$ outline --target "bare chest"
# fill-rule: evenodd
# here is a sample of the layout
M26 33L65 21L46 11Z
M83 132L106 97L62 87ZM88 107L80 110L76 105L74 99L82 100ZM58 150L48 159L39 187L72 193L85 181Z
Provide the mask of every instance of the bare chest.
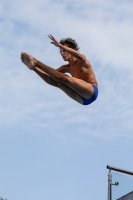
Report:
M79 62L76 62L75 64L71 66L69 64L68 67L68 73L70 73L72 77L78 78L83 80L89 83L93 84L98 85L96 79L95 75L92 68L91 64L88 62L86 66L85 66Z
M85 80L87 81L89 76L89 70L85 68L81 65L78 63L72 66L69 66L69 72L71 75L73 77Z

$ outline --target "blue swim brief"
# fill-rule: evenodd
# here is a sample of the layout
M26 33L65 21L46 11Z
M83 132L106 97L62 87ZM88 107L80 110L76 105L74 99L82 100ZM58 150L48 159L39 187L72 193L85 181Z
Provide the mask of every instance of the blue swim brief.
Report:
M87 105L90 104L97 99L98 93L98 88L94 85L92 85L94 90L94 92L91 98L87 99L83 97L82 96L83 101L83 105Z

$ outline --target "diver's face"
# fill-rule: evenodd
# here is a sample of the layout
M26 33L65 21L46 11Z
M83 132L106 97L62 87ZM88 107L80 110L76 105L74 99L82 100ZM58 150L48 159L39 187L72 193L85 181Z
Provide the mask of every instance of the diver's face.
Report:
M71 55L63 49L60 48L60 53L62 57L64 60L64 61L68 61L71 57ZM65 44L64 46L66 46Z

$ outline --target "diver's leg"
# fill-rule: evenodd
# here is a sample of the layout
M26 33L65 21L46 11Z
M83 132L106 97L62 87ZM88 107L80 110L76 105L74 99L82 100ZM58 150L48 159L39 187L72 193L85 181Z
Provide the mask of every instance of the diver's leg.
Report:
M34 70L46 83L47 83L53 86L58 87L58 85L57 81L53 80L50 76L38 68L36 66Z
M60 82L66 85L70 88L76 92L81 96L86 97L84 98L89 98L93 95L94 91L94 90L91 84L80 79L72 77L66 76L66 75L59 72L57 70L50 67L42 63L29 54L27 53L22 53L21 55L21 59L24 64L28 66L31 69L35 69L33 68L37 67L42 70L47 74L53 79L58 82ZM27 65L27 59L29 63Z
M64 84L60 82L58 82L52 79L51 77L41 70L39 68L35 67L34 71L47 83L53 86L57 87L63 91L71 98L81 104L83 103L82 97L77 93L70 88Z
M58 88L59 88L63 91L71 98L81 104L83 104L83 100L81 96L75 91L66 85L60 82L58 82Z

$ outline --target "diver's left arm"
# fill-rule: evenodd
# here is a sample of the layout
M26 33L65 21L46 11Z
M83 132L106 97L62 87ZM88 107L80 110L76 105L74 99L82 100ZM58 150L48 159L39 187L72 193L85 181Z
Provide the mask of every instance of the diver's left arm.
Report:
M60 48L64 50L76 58L84 62L86 62L86 60L85 56L81 54L77 51L73 49L68 47L61 44L60 44L51 34L47 36L53 41L51 43L55 45L55 46Z
M70 54L74 57L84 62L86 61L86 59L84 55L79 53L79 52L73 49L68 47L61 44L59 44L59 47L64 50Z

